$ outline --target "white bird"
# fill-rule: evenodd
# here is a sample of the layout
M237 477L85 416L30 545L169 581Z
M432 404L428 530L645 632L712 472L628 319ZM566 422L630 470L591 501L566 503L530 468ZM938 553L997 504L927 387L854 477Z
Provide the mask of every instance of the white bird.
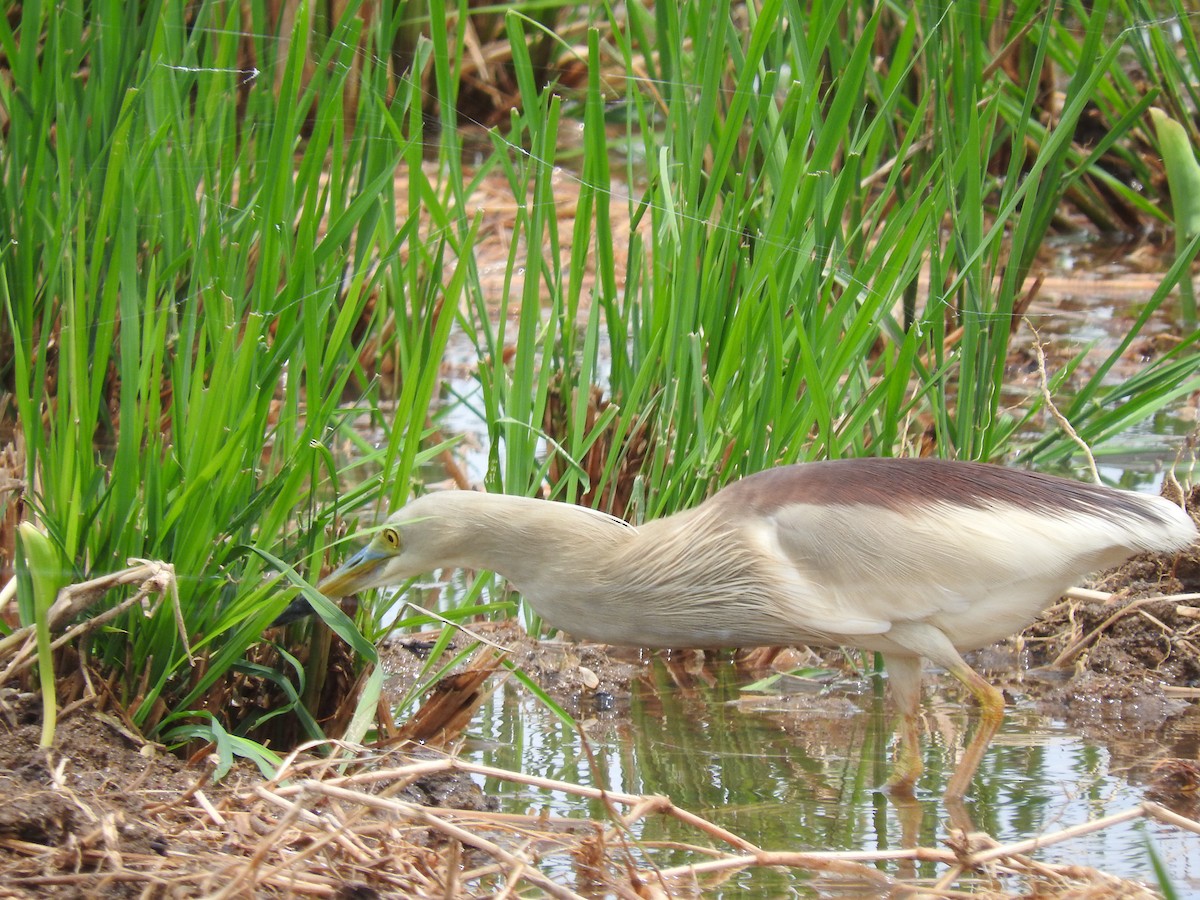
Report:
M991 465L923 459L858 459L792 465L764 471L731 484L695 508L636 526L591 509L555 502L466 491L437 492L417 498L391 516L372 541L318 586L328 597L340 597L449 566L502 574L547 623L580 639L638 647L719 648L797 644L854 647L882 653L894 698L902 712L901 744L890 789L908 795L921 771L918 715L923 657L950 672L972 692L982 708L981 725L946 792L961 797L1003 717L1003 695L968 666L960 655L1017 633L1081 577L1121 563L1138 552L1178 552L1197 539L1196 525L1180 507L1164 498ZM302 599L280 619L310 611Z

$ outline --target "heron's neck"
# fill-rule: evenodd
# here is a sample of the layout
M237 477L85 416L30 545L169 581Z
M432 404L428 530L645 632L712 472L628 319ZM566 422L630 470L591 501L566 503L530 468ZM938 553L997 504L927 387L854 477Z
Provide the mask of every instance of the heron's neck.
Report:
M617 644L652 646L678 646L678 622L672 620L691 604L711 602L756 591L757 581L746 575L757 562L752 551L732 539L720 520L701 507L634 527L578 507L537 501L520 501L520 508L511 508L485 540L474 542L464 566L494 570L505 577L545 620L575 637ZM716 635L711 643L720 646L724 639Z
M520 592L536 603L537 598L562 588L584 588L603 579L608 562L639 537L636 529L620 520L587 508L564 503L495 495L490 495L487 508L456 541L458 549L456 563L464 567L490 570L502 575Z

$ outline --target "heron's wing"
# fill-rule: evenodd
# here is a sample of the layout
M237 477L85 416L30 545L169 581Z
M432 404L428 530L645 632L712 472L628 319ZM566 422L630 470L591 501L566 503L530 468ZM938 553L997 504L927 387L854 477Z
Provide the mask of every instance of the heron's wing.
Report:
M934 621L962 615L1005 623L1030 620L1075 579L1106 565L1118 563L1132 553L1121 533L1104 519L1074 514L1066 518L1009 507L994 509L932 504L904 512L865 505L827 506L794 503L782 506L771 515L763 534L787 568L804 615L845 635L882 633L898 622Z

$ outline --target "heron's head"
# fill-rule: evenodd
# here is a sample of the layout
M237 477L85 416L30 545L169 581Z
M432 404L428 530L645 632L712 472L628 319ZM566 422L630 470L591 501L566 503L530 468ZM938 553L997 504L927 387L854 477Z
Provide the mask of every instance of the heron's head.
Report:
M529 597L550 582L557 588L565 581L564 573L584 559L593 562L599 547L608 547L634 532L626 523L591 509L521 497L461 490L433 492L410 502L377 529L370 542L316 586L319 591L332 600L372 588L400 584L410 578L445 567L496 571ZM301 595L277 618L275 624L285 624L312 613L308 601Z
M455 491L429 495L416 499L394 514L377 531L369 542L317 585L318 589L332 600L372 588L398 584L414 576L455 563L464 525L469 520L468 511L459 507L470 504L471 493Z

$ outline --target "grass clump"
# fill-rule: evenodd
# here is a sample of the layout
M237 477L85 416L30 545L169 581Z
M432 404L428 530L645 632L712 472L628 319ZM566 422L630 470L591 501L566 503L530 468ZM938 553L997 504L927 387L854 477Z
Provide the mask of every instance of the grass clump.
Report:
M410 82L390 83L379 32L366 33L352 8L317 47L304 7L288 32L267 40L263 20L217 3L183 8L182 4L24 4L17 28L1 35L12 66L4 97L11 132L37 137L11 143L3 180L3 219L12 236L0 258L0 285L13 338L4 370L25 444L28 503L78 580L136 557L170 560L179 577L181 623L168 603L129 613L92 644L91 657L135 725L167 740L183 716L217 717L247 732L270 711L229 721L223 702L230 678L288 596L281 572L256 549L312 574L321 567L342 506L378 496L378 482L351 470L370 463L397 471L416 465L437 369L463 275L443 265L445 241L431 243L398 266L399 248L416 228L395 214L395 173L417 159L409 190L421 182L419 93ZM405 375L397 393L417 413L390 423L387 450L349 464L331 452L355 408L378 409L377 359L399 355ZM239 67L242 34L260 34L256 67ZM351 78L358 101L347 106Z

